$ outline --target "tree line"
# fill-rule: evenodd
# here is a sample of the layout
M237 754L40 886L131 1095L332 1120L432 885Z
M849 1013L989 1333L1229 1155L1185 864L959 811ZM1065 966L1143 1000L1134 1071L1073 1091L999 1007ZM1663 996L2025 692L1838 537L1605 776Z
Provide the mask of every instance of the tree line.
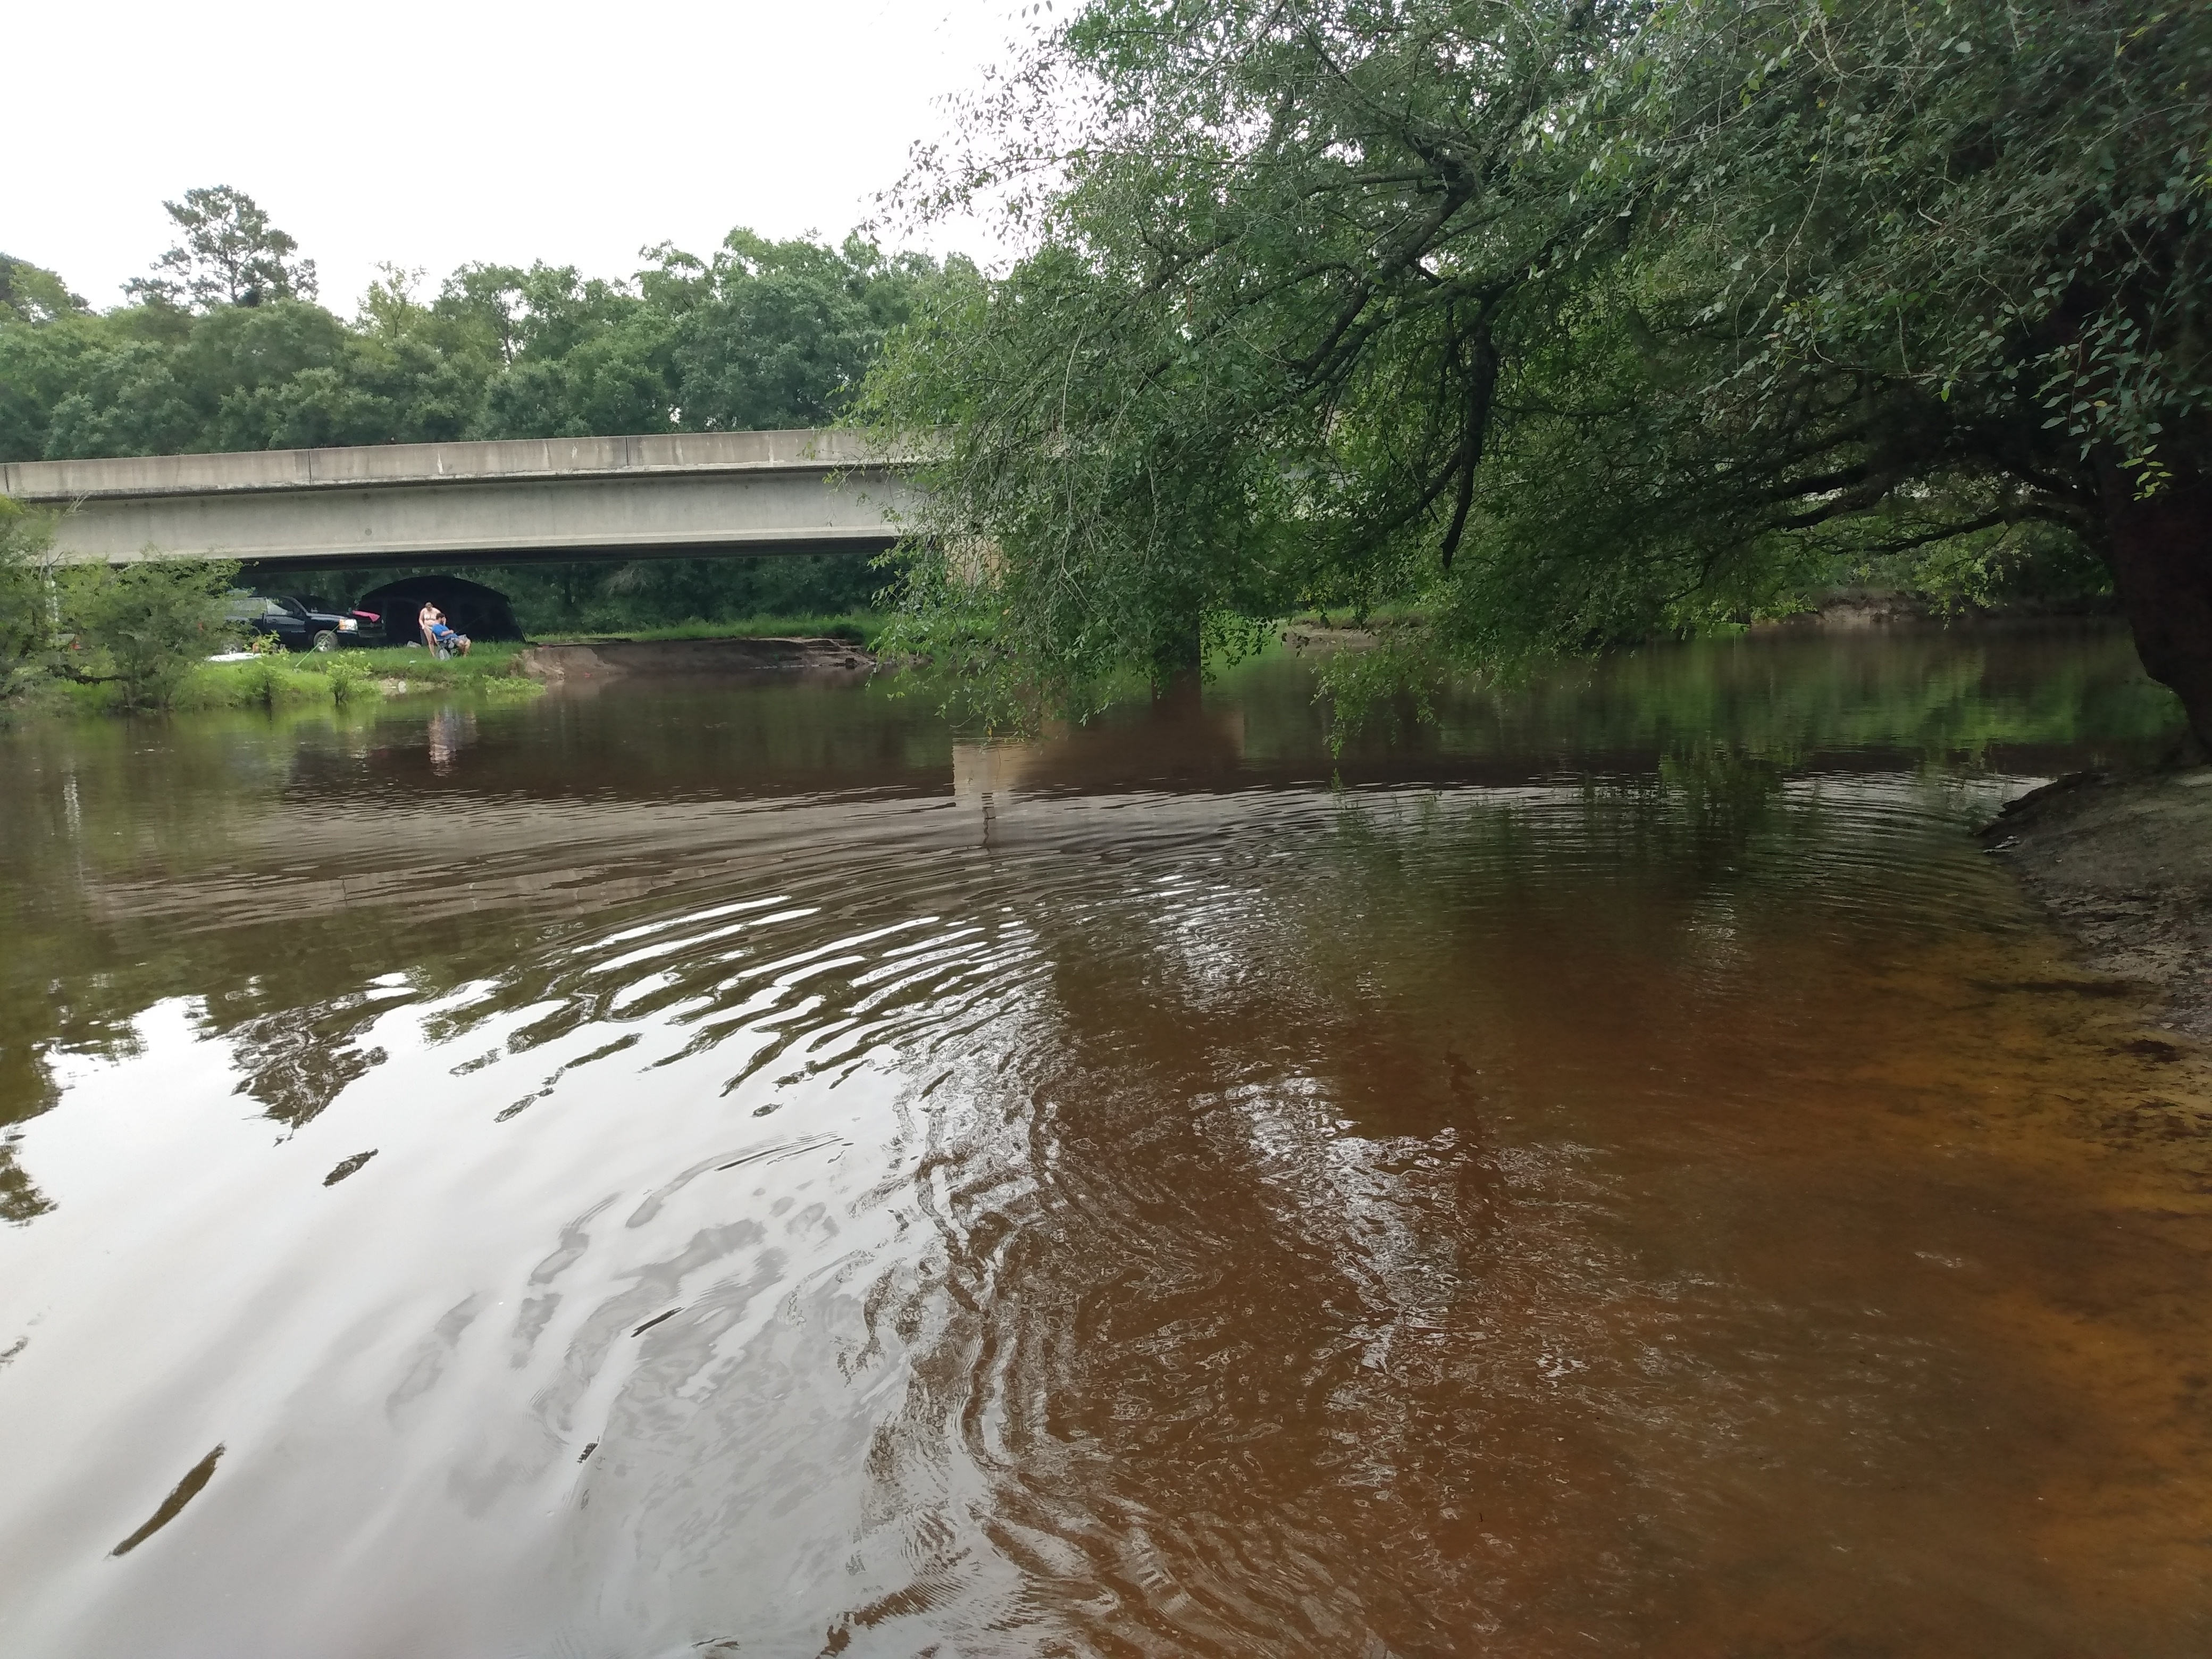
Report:
M953 142L922 153L903 196L918 216L995 210L1029 252L1006 271L735 234L708 260L661 247L629 282L599 283L566 268L465 266L428 298L410 274L387 270L348 322L315 304L313 267L236 191L195 192L171 208L183 238L118 310L94 314L44 270L0 261L0 455L26 456L863 422L902 449L926 437L926 512L906 547L903 615L890 640L997 710L1085 707L1129 672L1164 675L1312 605L1407 612L1389 651L1337 659L1352 690L1788 613L1838 580L1869 580L1955 598L2106 587L2127 616L2143 662L2212 743L2212 12L2146 0L1079 0L962 112Z
M662 245L629 280L588 278L568 266L466 264L428 294L420 273L386 267L349 319L319 304L316 266L249 195L228 186L194 190L166 206L178 238L113 309L95 310L51 269L0 253L0 459L39 459L457 440L819 427L843 413L890 331L945 271L924 255L884 253L866 240L772 241L740 228L706 258ZM0 704L71 679L115 683L125 707L165 706L192 662L223 636L222 590L233 580L297 586L299 576L178 562L106 571L48 568L49 526L0 499ZM471 572L505 586L532 627L618 629L790 612L836 613L863 610L884 579L860 556L791 559L602 562ZM369 584L371 573L320 572L307 585L349 592Z
M315 265L245 192L216 186L166 204L179 239L111 310L92 308L50 269L0 254L0 459L34 459L439 441L815 427L836 420L871 365L886 333L908 319L917 294L945 273L921 254L888 254L857 234L836 246L806 240L774 241L739 228L705 258L660 245L629 280L586 277L572 266L468 264L429 292L421 272L386 266L349 319L319 304Z
M1852 574L1971 596L2024 585L2110 585L2151 674L2177 691L2200 738L2212 729L2212 8L2117 0L1081 0L964 112L957 143L924 155L905 191L920 214L996 210L1029 231L1030 252L1001 279L958 270L924 295L870 381L864 415L888 436L938 434L904 641L1020 705L1083 703L1121 672L1163 673L1309 605L1413 608L1395 655L1411 677L1784 613ZM1339 659L1342 676L1384 678L1372 656Z

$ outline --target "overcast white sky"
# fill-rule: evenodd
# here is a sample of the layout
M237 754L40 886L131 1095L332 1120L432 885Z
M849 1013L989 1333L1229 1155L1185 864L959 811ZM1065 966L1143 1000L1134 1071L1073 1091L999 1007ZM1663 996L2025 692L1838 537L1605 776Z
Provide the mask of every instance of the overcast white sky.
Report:
M666 239L703 254L737 223L779 237L815 230L834 240L871 214L870 197L901 174L909 143L945 131L945 96L972 87L1020 29L1021 0L674 0L640 5L397 0L350 7L249 0L30 6L11 15L5 31L15 158L0 187L0 250L56 270L94 305L105 307L174 240L161 204L194 186L229 184L251 194L319 264L324 302L349 315L380 260L428 269L432 284L464 260L572 263L597 276L628 276L641 246ZM935 252L981 240L964 227L927 239Z

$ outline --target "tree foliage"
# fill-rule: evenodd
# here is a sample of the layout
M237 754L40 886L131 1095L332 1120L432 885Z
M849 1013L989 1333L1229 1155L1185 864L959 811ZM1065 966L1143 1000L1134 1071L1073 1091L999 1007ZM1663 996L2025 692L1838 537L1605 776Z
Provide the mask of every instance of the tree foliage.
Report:
M133 280L128 290L143 300L206 312L224 306L253 306L277 299L313 299L318 286L313 262L299 258L297 240L270 222L268 216L251 197L228 185L188 190L183 201L163 204L183 240L159 258L151 276Z
M0 496L0 706L17 697L51 673L53 628L46 599L43 563L52 538L49 522Z
M120 567L72 565L54 573L61 626L71 637L74 661L65 665L70 677L112 682L126 710L167 708L201 659L232 642L235 631L225 615L226 595L238 574L237 564L222 561L147 559Z
M228 191L191 191L184 206L201 215L131 307L92 313L52 274L15 259L0 260L0 459L25 459L413 441L816 426L835 419L868 368L884 331L907 318L916 293L940 278L934 263L915 255L886 255L858 236L835 248L803 240L776 243L738 229L708 259L662 246L631 281L586 278L571 266L468 264L427 294L422 272L386 266L349 321L313 303L310 267L290 258L294 245L241 195Z
M923 213L995 201L1034 249L1002 278L945 284L892 343L866 406L889 441L945 433L909 582L916 649L981 653L1043 694L1073 697L1115 668L1172 664L1200 628L1229 640L1302 605L1419 601L1431 657L1492 663L1786 609L1850 571L1927 569L1958 587L2112 569L2151 665L2212 722L2212 678L2191 701L2185 659L2212 664L2212 569L2203 526L2212 462L2204 302L2212 168L2212 13L2100 0L1090 0L969 112L966 147L925 156L908 190ZM2196 643L2146 624L2203 612Z
M738 229L708 258L660 246L631 281L590 279L569 266L469 264L428 291L422 272L385 266L349 321L300 295L264 291L252 304L215 299L197 313L165 297L95 314L50 270L0 258L0 459L26 459L489 438L748 429L825 425L842 413L888 331L909 317L916 295L945 278L930 259L884 252L856 235L836 248L805 240L776 242ZM792 612L828 614L866 610L882 580L861 556L768 561L690 560L565 564L479 572L503 586L534 627L620 629ZM130 700L158 704L174 687L117 642L157 624L148 577L74 573L45 586L29 574L39 522L21 514L1 522L0 659L21 669L14 691L48 678L128 676ZM70 593L65 630L82 648L56 659L45 611L15 656L15 596L36 590L49 600ZM169 631L204 654L201 612ZM332 590L374 585L365 574L329 573ZM264 572L258 579L289 587L299 577Z
M51 558L52 520L0 496L0 713L65 681L106 690L127 710L167 708L201 659L230 642L235 632L226 614L226 595L239 572L237 564L222 561L149 560L125 566L58 565Z
M0 319L42 323L62 315L86 311L84 298L70 291L56 274L0 252Z

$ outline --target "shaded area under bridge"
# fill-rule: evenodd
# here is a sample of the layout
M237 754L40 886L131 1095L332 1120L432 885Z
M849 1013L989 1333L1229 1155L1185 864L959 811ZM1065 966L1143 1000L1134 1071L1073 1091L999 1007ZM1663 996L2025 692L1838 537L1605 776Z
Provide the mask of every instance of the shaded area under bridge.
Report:
M501 441L0 464L0 492L27 505L61 510L55 550L64 562L120 563L163 556L337 566L880 550L892 543L916 495L898 468L870 453L860 434L832 429Z

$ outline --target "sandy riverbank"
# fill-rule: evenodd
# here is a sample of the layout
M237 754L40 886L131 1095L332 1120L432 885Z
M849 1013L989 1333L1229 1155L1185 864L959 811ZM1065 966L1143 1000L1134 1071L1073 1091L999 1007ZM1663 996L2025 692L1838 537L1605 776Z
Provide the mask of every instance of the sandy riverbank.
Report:
M2160 1024L2190 1036L2212 1041L2212 767L2199 766L2147 775L2118 777L2091 773L2061 780L2014 803L1981 833L1992 853L2008 860L2028 890L2082 945L2090 966L2152 986L2163 999Z

